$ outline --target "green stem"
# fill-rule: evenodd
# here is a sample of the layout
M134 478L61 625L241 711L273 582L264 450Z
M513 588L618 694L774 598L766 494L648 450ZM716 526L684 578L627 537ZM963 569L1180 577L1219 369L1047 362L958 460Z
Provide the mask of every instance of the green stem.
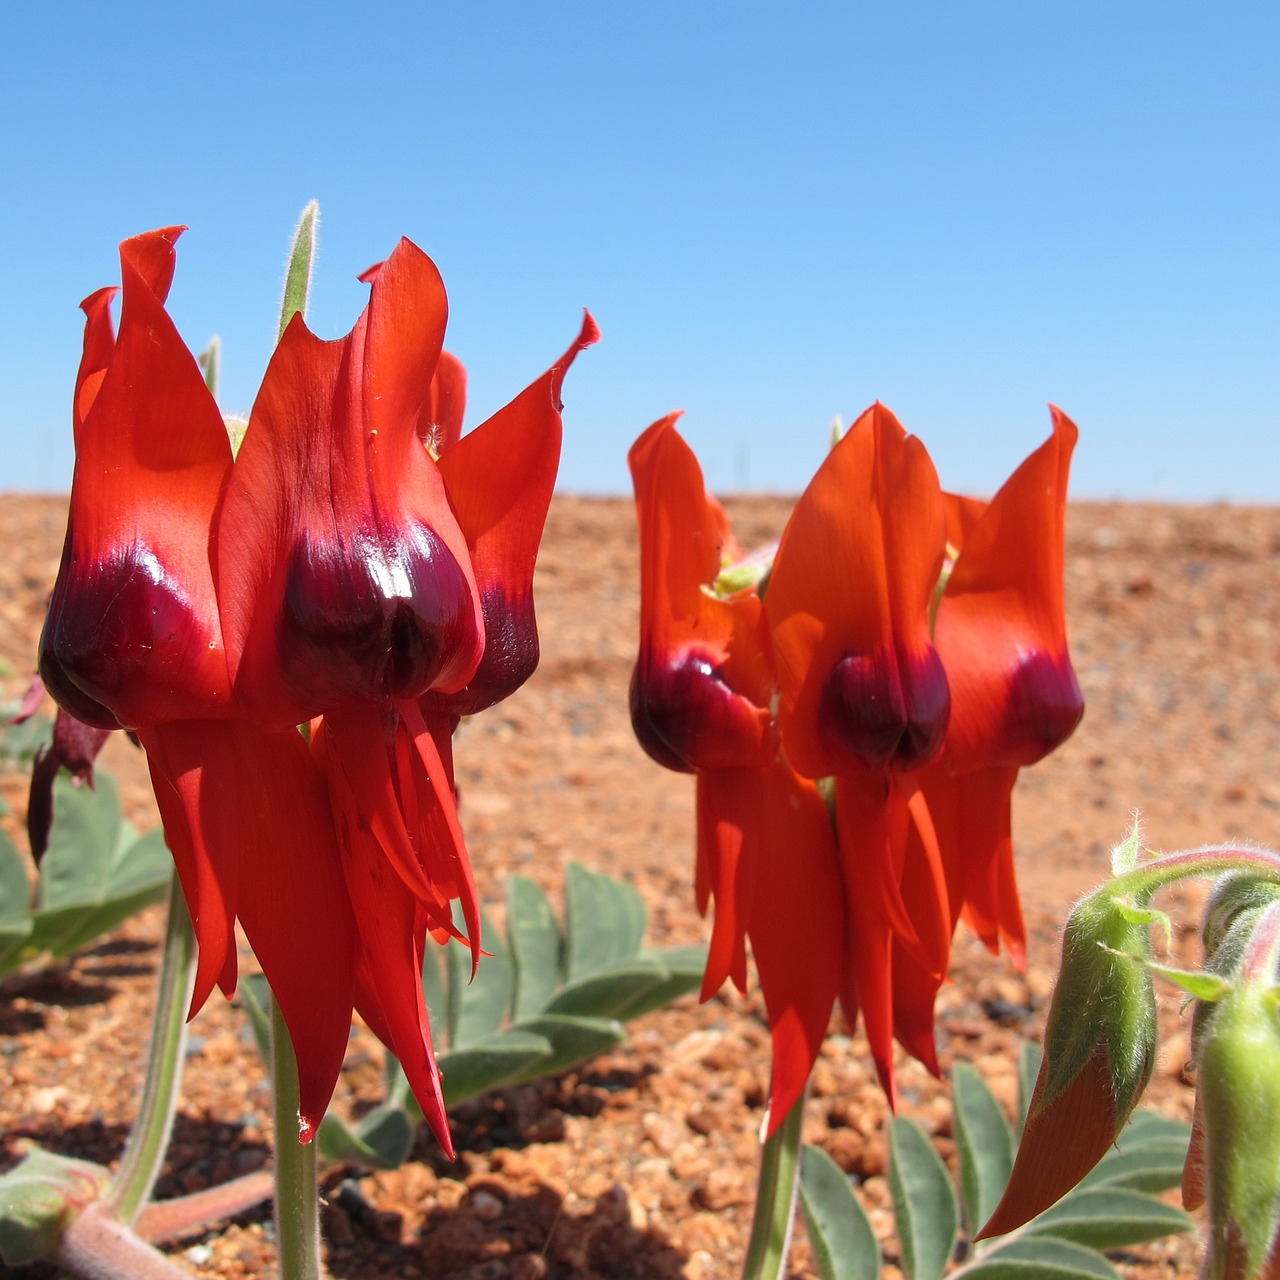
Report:
M798 1187L804 1110L808 1094L808 1086L774 1134L762 1146L757 1193L750 1238L743 1270L743 1280L775 1280L784 1275L792 1233Z
M195 933L177 875L173 875L170 888L168 916L146 1075L138 1117L129 1136L121 1163L101 1203L102 1210L131 1226L142 1212L161 1169L170 1138L181 1080L187 1029L187 1013L192 994L195 970Z
M276 1001L271 1001L271 1056L275 1142L275 1216L280 1280L322 1280L316 1141L304 1145L298 1139L300 1097L297 1064L290 1036Z
M1280 883L1280 858L1267 850L1240 845L1213 845L1157 857L1115 877L1106 886L1107 893L1113 897L1116 893L1150 896L1160 889L1183 879L1213 877L1232 872L1246 872L1265 880Z

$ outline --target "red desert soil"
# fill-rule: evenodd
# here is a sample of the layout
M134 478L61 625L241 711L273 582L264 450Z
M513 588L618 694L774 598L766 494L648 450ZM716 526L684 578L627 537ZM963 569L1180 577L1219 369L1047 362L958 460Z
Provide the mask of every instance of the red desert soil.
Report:
M1014 803L1018 866L1032 942L1025 977L961 932L938 1010L942 1064L970 1060L1010 1104L1019 1039L1039 1035L1056 965L1057 932L1070 901L1105 876L1108 851L1141 805L1152 844L1170 850L1230 836L1280 846L1280 510L1075 504L1070 513L1067 594L1073 656L1089 709L1081 728L1062 751L1023 775ZM742 1263L769 1059L760 999L725 993L701 1007L692 997L636 1023L626 1046L559 1080L509 1089L458 1109L453 1119L459 1161L448 1164L423 1130L408 1163L392 1174L329 1169L324 1220L331 1274L349 1280L383 1277L733 1277ZM650 764L632 739L625 702L638 625L633 514L627 501L557 498L537 574L543 665L524 691L465 727L457 748L465 825L483 897L497 903L510 870L533 876L558 900L566 861L627 877L648 901L651 937L662 945L702 941L707 933L692 904L693 781ZM156 907L69 964L29 969L0 985L0 1122L7 1168L24 1139L101 1162L116 1161L137 1102L161 918ZM246 1040L244 1013L215 996L197 1017L172 1152L158 1195L187 1193L264 1164L269 1140L263 1067ZM883 1243L890 1278L899 1252L887 1203L883 1099L874 1082L861 1036L835 1024L817 1068L805 1132L854 1176ZM21 694L57 564L65 511L63 500L9 496L0 500L0 654L11 666L3 694ZM262 1276L272 1269L267 1209L166 1247L194 1276ZM1160 1109L1188 1117L1187 1023L1166 991L1163 1053L1150 1098ZM948 1091L912 1062L900 1063L903 1104L952 1155ZM156 823L140 755L118 738L104 757L139 825ZM367 1035L357 1037L335 1102L357 1110L375 1096L380 1052ZM728 504L744 546L778 535L790 504L762 496ZM1184 1239L1121 1260L1128 1276L1168 1277L1194 1274L1196 1245ZM0 779L15 837L25 805L23 778L12 772ZM792 1251L792 1275L814 1275L802 1230ZM1177 944L1188 958L1195 952L1190 898ZM57 1274L40 1265L11 1273L29 1280ZM360 1196L336 1196L346 1178L356 1178Z

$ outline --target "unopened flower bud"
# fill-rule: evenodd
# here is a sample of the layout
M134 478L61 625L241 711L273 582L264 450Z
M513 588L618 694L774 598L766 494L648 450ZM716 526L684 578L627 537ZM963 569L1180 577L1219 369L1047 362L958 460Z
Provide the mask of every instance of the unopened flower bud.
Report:
M1197 1110L1201 1130L1200 1175L1208 1200L1209 1230L1203 1277L1207 1280L1251 1280L1260 1273L1280 1229L1280 1013L1277 1008L1276 968L1280 939L1280 902L1273 901L1264 911L1239 918L1251 926L1235 968L1235 980L1222 1000L1201 1004L1197 1011Z
M1001 1202L978 1238L1000 1235L1026 1223L1072 1189L1105 1154L1123 1127L1153 1070L1156 1044L1156 1009L1151 977L1143 961L1152 955L1145 902L1136 907L1115 898L1106 886L1077 904L1064 931L1061 967L1046 1026L1043 1059L1011 1178Z

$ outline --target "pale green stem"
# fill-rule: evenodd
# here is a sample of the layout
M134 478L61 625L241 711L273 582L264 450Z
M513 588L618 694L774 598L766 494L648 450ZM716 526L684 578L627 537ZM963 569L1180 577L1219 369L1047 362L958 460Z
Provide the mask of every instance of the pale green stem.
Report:
M101 1210L132 1226L146 1203L162 1166L168 1146L180 1088L187 1029L186 1019L194 982L196 952L194 930L177 875L171 877L168 916L146 1075L138 1117L129 1135L121 1163L101 1203Z
M280 1280L321 1280L323 1273L320 1254L319 1210L316 1141L304 1145L298 1140L300 1096L297 1063L291 1039L277 1002L271 999L271 1060L275 1141L275 1214Z
M792 1233L798 1188L804 1110L808 1095L808 1086L773 1135L763 1143L752 1227L743 1273L743 1280L776 1280L784 1275Z

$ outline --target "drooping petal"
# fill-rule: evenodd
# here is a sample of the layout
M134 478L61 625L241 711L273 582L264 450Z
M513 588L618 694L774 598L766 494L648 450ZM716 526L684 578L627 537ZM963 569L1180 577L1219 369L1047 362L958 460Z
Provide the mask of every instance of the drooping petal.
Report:
M652 425L634 444L628 456L635 487L641 546L641 643L630 692L632 723L643 748L663 766L681 771L766 766L777 753L777 737L770 710L773 680L767 630L758 597L750 591L722 600L709 591L721 569L723 513L709 503L697 459L675 429L676 414Z
M547 373L482 425L442 450L438 464L469 551L484 618L485 648L481 663L465 687L455 693L430 695L431 706L456 716L471 715L509 696L527 680L538 664L539 646L533 598L534 565L556 479L561 447L561 384L577 353L599 339L599 330L587 312L577 339Z
M826 805L815 784L796 775L782 760L764 771L760 784L762 814L751 836L761 844L748 933L771 1028L773 1055L768 1135L772 1135L803 1094L828 1028L839 986L844 950L844 900L834 833Z
M1022 766L1036 762L1070 736L1083 714L1082 696L1068 655L1063 597L1065 550L1064 524L1069 466L1078 431L1066 416L1054 408L1052 436L1018 468L976 521L964 533L964 541L937 611L935 639L951 687L952 714L946 742L954 770L964 772L991 766Z
M941 861L930 820L919 793L888 776L857 773L836 778L837 832L847 916L845 966L840 995L846 1010L860 1009L874 1064L891 1106L896 1106L892 1043L896 1029L901 1028L905 1046L929 1066L932 1057L920 1038L918 1025L904 1014L919 1010L914 1002L930 980L934 992L946 968L950 942L949 911ZM895 997L895 954L910 956L918 980L902 998Z
M952 770L947 752L917 775L935 823L944 868L953 924L962 918L993 954L997 954L1002 941L1019 970L1026 965L1026 932L1017 893L1011 829L1011 796L1019 771L1015 768L992 768L959 775Z
M453 1156L421 980L424 934L433 915L407 887L361 814L354 795L339 782L333 799L344 878L357 929L359 959L355 973L355 1006L373 1030L401 1062L411 1086L436 1137L448 1155ZM323 765L332 757L334 725L324 720L313 735L312 752Z
M111 731L83 724L60 706L55 718L51 742L37 751L33 764L28 798L27 829L33 859L38 867L48 844L53 818L53 787L58 774L65 768L77 782L94 785L94 762ZM43 685L37 675L35 680L43 694ZM14 717L14 723L20 723L24 716Z
M77 437L77 457L63 557L40 644L40 671L52 695L82 722L101 728L138 727L166 720L224 713L230 694L207 549L212 518L232 461L223 420L196 364L164 309L162 300L172 274L177 228L133 238L121 245L123 300L119 337L111 346L105 296L96 294L87 307L86 352L77 391L76 417L85 409Z
M166 832L192 916L199 947L192 1011L200 1007L216 981L230 994L236 984L234 920L238 915L289 1028L298 1061L303 1139L307 1140L324 1114L343 1061L349 1030L356 951L355 929L341 870L323 774L296 730L265 734L243 720L170 723L141 731Z
M729 978L743 995L747 988L746 938L762 859L770 855L762 831L764 772L754 769L709 769L697 774L697 906L704 916L711 900L715 903L713 928L700 999L709 1000Z
M483 652L483 622L466 544L450 507L442 476L417 434L418 417L439 358L447 309L442 282L430 258L403 240L374 278L370 304L346 339L323 343L295 316L275 352L252 414L215 532L215 561L223 624L237 692L259 720L281 728L345 706L418 696L430 688L454 691L470 680Z
M781 698L780 718L785 752L798 773L815 778L839 773L917 769L940 751L948 716L947 681L928 634L928 610L944 557L945 517L936 474L925 449L878 403L858 420L828 456L796 506L782 538L765 599L776 657Z

